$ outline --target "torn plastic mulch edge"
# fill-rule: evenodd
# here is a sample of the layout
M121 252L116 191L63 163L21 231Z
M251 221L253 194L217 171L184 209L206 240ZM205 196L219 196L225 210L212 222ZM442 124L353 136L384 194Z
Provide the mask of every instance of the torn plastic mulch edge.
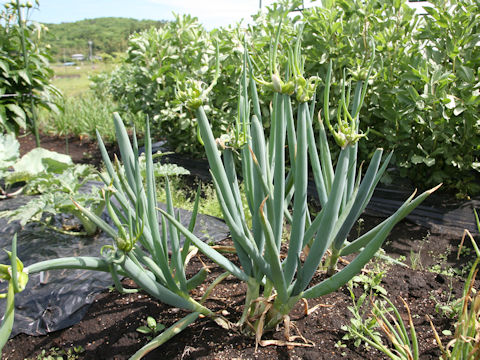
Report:
M97 294L111 286L113 282L109 273L97 272L86 270L54 270L29 275L29 281L25 290L15 298L16 311L12 336L21 333L32 335L42 335L74 325L82 319ZM39 224L31 223L22 228L18 222L8 223L8 219L0 218L0 249L10 249L13 234L18 233L18 243L17 248L18 256L26 266L39 261L68 256L100 256L100 250L103 245L111 244L112 240L103 233L97 235L93 237L69 236L45 228ZM217 242L226 238L229 234L228 228L222 220L202 214L198 214L194 233L202 240L208 242ZM32 197L24 196L17 197L0 201L0 211L14 209L26 203ZM191 212L178 208L182 223L187 226L191 217ZM3 250L0 254L0 263L9 263L7 254ZM0 317L2 317L5 306L5 299L0 299ZM8 283L0 283L0 292L5 292ZM55 216L55 221L62 222L62 215Z

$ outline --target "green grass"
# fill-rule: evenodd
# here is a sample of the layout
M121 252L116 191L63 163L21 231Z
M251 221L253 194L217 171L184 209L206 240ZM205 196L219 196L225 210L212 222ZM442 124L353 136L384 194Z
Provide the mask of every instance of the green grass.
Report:
M43 132L63 136L73 135L79 137L86 137L95 138L97 129L107 143L115 141L115 131L113 123L113 112L118 110L114 101L109 96L100 97L89 90L80 94L69 97L65 97L62 103L63 111L57 114L45 111L40 111L39 121L39 125ZM142 133L144 122L140 117L127 114L121 114L127 125L135 124L138 133Z
M180 208L192 211L194 207L195 195L195 190L189 186L185 186L185 184L181 177L171 177L169 179L172 192L172 198L174 206ZM202 183L201 186L202 197L199 206L199 212L203 214L214 216L219 218L223 218L213 185L204 183ZM158 188L157 189L157 193L158 201L165 203L167 202L165 187L165 183L163 179L160 179Z
M88 92L90 84L90 76L96 75L103 72L107 72L111 71L114 65L113 64L95 63L92 64L88 63L82 63L76 66L64 66L60 64L51 66L55 73L55 77L53 80L53 85L60 89L66 98L81 95Z
M105 141L111 142L115 140L113 120L113 112L118 110L117 104L108 95L99 96L90 89L90 77L103 72L109 72L115 64L93 63L84 62L76 66L64 66L60 64L52 65L55 75L52 83L65 95L59 103L63 109L58 114L41 109L39 113L39 126L43 132L61 136L74 136L95 138L96 129L100 132ZM135 124L138 133L143 131L144 119L128 114L121 114L127 125Z
M196 189L194 189L190 186L186 185L182 178L183 177L171 177L169 179L172 190L172 198L174 206L180 208L192 211L194 206L195 194ZM201 183L201 193L202 195L199 206L199 212L203 214L212 216L223 219L222 212L217 197L213 184L209 183ZM157 197L160 202L166 203L166 195L164 181L160 179L157 189ZM248 209L244 208L247 223L251 226L251 217ZM243 184L241 184L240 188L243 204L246 204L245 193Z

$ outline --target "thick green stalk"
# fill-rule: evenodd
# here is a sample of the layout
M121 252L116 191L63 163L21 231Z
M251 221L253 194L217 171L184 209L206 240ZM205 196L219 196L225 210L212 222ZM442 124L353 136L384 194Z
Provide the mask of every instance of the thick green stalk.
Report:
M101 271L105 272L109 272L109 263L105 259L96 257L64 257L66 258L61 258L42 261L28 266L24 270L30 274L35 273L43 271L59 269L79 269Z
M141 249L141 247L136 246L131 250L134 254L136 259L142 264L150 271L151 271L157 281L161 283L164 286L173 289L171 284L167 280L161 267L149 256ZM171 273L167 273L167 277L171 279Z
M219 265L223 267L227 271L231 272L235 276L244 281L248 281L248 276L244 272L231 262L218 252L212 249L211 247L200 240L192 233L185 228L172 216L166 212L160 209L159 211L170 221L173 222L180 232L199 248L200 251L210 258Z
M273 168L273 184L274 188L273 193L274 212L273 225L272 223L274 238L276 243L276 247L280 249L283 229L284 209L285 183L285 130L286 124L284 110L284 101L291 101L287 95L279 94L275 112L275 125L273 137L270 137L270 142L274 142L274 161L272 162Z
M318 113L319 133L319 148L322 171L327 192L327 197L330 192L333 182L334 174L330 151L327 138L324 124L321 118L320 112ZM330 62L325 82L324 97L323 109L324 115L324 119L329 129L331 127L329 118L330 116L329 111L329 93L330 89L331 77L332 63Z
M287 284L291 282L296 272L300 255L303 245L303 241L305 229L305 225L307 210L307 191L308 169L307 133L306 129L307 125L307 120L310 116L307 102L299 104L299 115L297 119L298 135L296 148L296 163L294 179L295 187L295 192L293 210L293 216L289 246L286 260L284 265L285 277Z
M343 199L347 202L350 198L353 192L355 183L356 175L356 171L358 146L358 142L357 142L348 147L350 148L349 159L350 168L347 176L348 176L347 184L346 189L346 197ZM361 176L361 174L358 175Z
M260 284L256 281L248 281L247 284L247 289L245 297L245 303L242 315L240 319L237 323L238 326L243 327L249 318L252 313L254 309L253 302L259 298Z
M255 157L255 167L258 163L259 173L254 168L253 179L254 188L253 199L252 224L252 229L253 235L260 253L263 253L265 238L262 229L260 215L260 206L263 200L266 196L265 190L262 185L262 175L266 178L266 165L267 167L265 149L266 149L263 128L256 115L252 116L251 133L252 131L251 146L252 152ZM269 217L273 215L273 207L266 204L263 210L267 212Z
M329 244L329 240L335 224L337 220L341 202L339 201L343 193L346 182L346 176L348 169L348 150L344 148L340 154L331 191L329 195L329 199L324 210L319 227L322 230L317 235L313 243L304 265L300 268L295 286L292 294L296 295L303 291L310 281L316 271L321 260Z
M273 174L273 170L275 163L275 149L274 151L275 142L273 139L276 132L277 121L276 120L278 105L277 105L280 100L281 94L277 93L274 93L272 102L269 107L270 107L270 121L269 136L267 139L268 150L269 158L268 156L269 164L269 172Z
M145 276L145 270L143 267L139 266L132 260L127 256L121 266L129 278L130 278L143 289L152 296L169 305L192 311L199 311L206 315L212 313L207 309L197 303L186 294L179 295L157 282L149 276Z
M343 245L350 230L362 212L364 203L372 189L382 156L382 149L377 149L372 158L364 178L355 196L353 206L348 210L348 215L335 237L333 241L332 247L338 252ZM354 187L353 185L348 200L350 200L354 192ZM343 210L347 210L345 206Z
M179 236L177 228L169 221L169 230L171 250L172 251L170 269L171 269L171 273L179 284L182 291L186 292L186 280L180 248L179 243ZM166 182L167 209L168 213L174 216L174 210L169 181L167 176ZM155 227L158 228L158 225ZM156 212L156 208L154 211Z
M136 185L134 174L135 158L128 134L121 118L118 113L114 113L114 118L115 132L117 136L117 140L120 151L122 162L125 170L125 174L130 188L134 189Z
M274 302L274 305L269 312L267 316L268 320L265 326L265 330L271 330L276 328L279 323L283 320L285 315L288 315L297 303L303 296L300 294L295 296L291 297L285 302L283 302L277 297Z
M247 201L248 208L251 214L255 213L254 212L254 203L255 201L253 195L255 192L255 184L253 180L254 173L255 171L253 167L253 162L251 158L251 155L249 151L249 147L247 143L246 145L242 146L241 152L241 160L243 179L244 191ZM247 136L250 138L250 134Z
M195 228L196 220L198 214L200 201L201 189L201 184L199 184L197 190L193 209L191 217L188 228L189 231L193 232L194 228ZM182 250L182 261L184 264L184 266L186 266L185 261L189 252L191 242L189 239L185 239L184 242ZM162 229L164 229L165 233L164 237L166 238L166 228L164 225L165 218L162 215Z
M247 52L245 56L248 62L249 76L250 97L253 107L253 112L254 114L257 118L260 123L262 123L262 119L260 106L256 84L253 74L253 68L250 57Z
M235 201L228 185L228 178L219 155L215 140L203 107L201 106L196 109L197 120L200 130L201 137L204 143L206 154L213 176L217 179L220 190L225 200L228 209L237 226L241 227L239 214L235 205Z
M152 147L150 133L150 125L148 120L146 123L145 151L146 157L146 186L147 192L146 215L152 240L153 247L152 248L153 252L152 255L156 261L161 263L166 261L168 258L167 254L168 250L164 245L161 240L160 230L158 224L158 217L156 207L157 206L156 199L156 187L153 169Z
M242 232L242 229L237 226L228 210L221 191L215 178L213 176L213 181L217 196L218 201L222 210L224 219L231 232L232 237L237 254L244 271L248 276L252 276L253 270L252 259L256 259L260 257L260 254L253 245L254 241L250 241Z
M328 199L327 195L327 191L317 148L313 129L312 118L311 116L308 116L307 121L307 130L308 150L310 161L315 182L316 188L320 203L322 208L324 207Z
M292 106L291 101L284 101L284 111L286 123L288 144L288 149L291 169L294 171L296 162L297 142L296 138L295 123L293 115ZM298 113L299 117L303 111L299 107Z
M10 257L11 265L11 277L10 281L13 285L14 293L16 293L20 292L20 288L18 280L18 270L19 270L17 266L17 234L15 234L12 241L12 249Z
M239 114L237 117L238 125L241 129L235 134L237 146L241 146L241 162L244 182L245 192L249 209L252 215L254 212L254 190L255 184L253 180L254 173L252 160L250 155L249 148L246 144L250 143L251 136L249 123L250 115L250 105L248 99L248 89L249 81L247 68L247 53L244 52L240 91ZM246 38L244 43L246 46Z
M282 268L280 261L280 249L281 248L277 247L275 236L272 229L269 221L265 215L262 208L260 214L263 228L266 240L265 247L265 259L260 260L267 261L270 265L272 269L271 274L269 277L275 286L278 293L279 297L283 302L287 301L288 296L287 293L287 285Z
M336 267L340 255L339 251L335 248L332 248L331 251L331 255L329 256L327 260L328 264L326 274L328 276L332 276L336 272L337 266Z
M242 201L235 168L235 163L232 149L227 148L223 152L224 164L224 168L228 179L228 183L235 202L236 209L240 215L240 220L245 228L246 225L245 216L243 208ZM248 231L245 232L248 233Z
M13 282L10 279L8 286L8 290L5 311L4 315L3 320L0 326L0 354L1 354L4 346L8 340L12 330L14 321L14 309L15 311L14 298L15 294Z
M244 211L235 168L235 163L233 153L231 149L225 149L223 152L224 164L224 168L228 179L231 192L235 201L235 205L240 216L238 220L243 230L243 232L235 243L238 254L242 255L241 262L244 269L249 276L259 276L259 274L254 274L255 271L250 259L247 258L243 252L243 248L239 248L237 244L248 244L249 248L253 249L254 252L260 254L256 240L252 237L251 231L247 223ZM254 198L247 194L247 198Z
M322 208L315 218L311 223L307 229L304 235L303 244L302 248L303 248L308 245L311 245L316 236L315 235L316 233L318 237L320 226L322 223L322 217L324 216L325 212L325 207L322 207Z
M82 226L85 230L85 235L90 236L94 235L97 231L97 225L84 216L81 211L77 210L79 211L71 211L74 216L81 222Z

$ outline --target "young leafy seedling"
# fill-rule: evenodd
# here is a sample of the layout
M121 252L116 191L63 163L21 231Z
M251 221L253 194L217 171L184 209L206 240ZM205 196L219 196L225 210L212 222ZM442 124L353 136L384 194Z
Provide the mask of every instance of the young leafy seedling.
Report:
M143 334L150 335L152 335L148 337L149 341L153 336L155 336L161 331L165 329L164 325L158 322L158 324L156 321L152 316L148 316L146 320L146 325L142 325L135 330Z

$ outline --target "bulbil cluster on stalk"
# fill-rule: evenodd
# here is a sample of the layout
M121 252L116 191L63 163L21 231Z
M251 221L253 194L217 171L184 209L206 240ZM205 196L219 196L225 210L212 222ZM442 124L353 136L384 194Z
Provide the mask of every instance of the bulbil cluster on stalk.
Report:
M271 82L268 82L260 78L254 78L259 84L263 85L280 94L284 94L290 96L296 93L296 98L299 103L309 102L315 94L317 84L320 79L315 76L305 79L304 76L304 59L301 54L301 35L303 31L303 25L299 30L295 48L288 47L288 65L285 82L282 80L277 62L277 56L281 30L281 20L276 33L275 41L270 48L269 66Z

